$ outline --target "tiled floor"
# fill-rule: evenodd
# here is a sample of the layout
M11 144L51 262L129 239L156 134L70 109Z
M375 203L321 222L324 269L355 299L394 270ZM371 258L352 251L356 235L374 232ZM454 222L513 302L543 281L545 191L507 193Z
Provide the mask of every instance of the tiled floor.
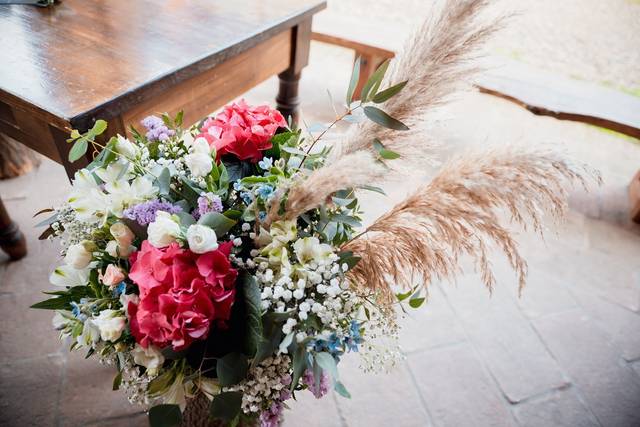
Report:
M531 145L549 142L602 170L605 184L588 195L576 190L572 195L572 210L565 225L550 228L545 241L524 232L519 238L530 265L529 284L519 299L514 276L499 257L494 260L499 283L491 298L471 270L455 283L433 283L429 303L403 321L402 341L407 358L389 375L365 376L357 368L357 359L345 359L341 379L354 395L350 401L334 395L319 401L302 399L292 405L294 410L287 414L285 426L482 426L505 425L538 426L640 426L640 228L626 221L626 184L640 164L640 144L584 125L534 116L510 103L473 92L460 98L429 132L429 137L442 139L444 148L433 157L441 160L465 148L515 142ZM34 211L60 201L69 187L62 168L46 160L37 172L9 181L0 182L0 191L7 207L29 237L30 255L20 262L8 263L0 258L0 426L142 426L147 424L139 409L130 406L120 393L111 391L112 372L77 354L69 354L51 329L49 313L29 310L28 306L40 298L40 290L48 288L47 273L56 263L56 246L36 241ZM327 120L331 114L324 88L340 94L349 73L350 53L314 44L311 65L303 77L302 97L307 118L310 122ZM366 196L365 206L372 217L402 197L411 186L388 184L389 199ZM246 96L251 102L270 101L275 91L275 81L269 81ZM414 185L424 179L416 175Z

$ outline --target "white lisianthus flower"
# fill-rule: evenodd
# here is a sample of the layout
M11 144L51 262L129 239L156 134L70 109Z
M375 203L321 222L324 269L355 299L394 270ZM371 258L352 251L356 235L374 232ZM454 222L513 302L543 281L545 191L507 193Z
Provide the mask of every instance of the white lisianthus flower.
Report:
M64 258L64 263L76 269L80 270L86 268L92 260L92 249L93 243L88 241L79 243L69 246L69 247Z
M119 181L124 181L128 180L131 176L130 171L131 167L130 163L122 161L109 163L106 167L95 169L94 172L99 178L106 183L111 183Z
M197 224L189 225L186 235L190 250L197 254L201 254L213 251L218 248L217 237L215 231L209 227Z
M98 316L90 320L96 325L99 330L101 339L104 341L116 341L121 335L126 323L126 318L122 316L120 311L116 310L108 309L100 312Z
M172 215L164 211L158 211L156 214L156 219L148 225L147 233L148 235L148 241L154 246L158 248L162 248L177 240L181 233L180 226L174 219Z
M52 326L57 330L61 330L65 328L70 320L74 317L71 311L65 310L56 310L54 316L52 320Z
M94 324L92 320L89 319L84 322L82 334L76 338L77 343L81 346L93 347L94 344L97 343L100 337L100 331L96 324Z
M88 283L89 275L89 270L87 269L78 270L71 266L67 265L62 265L55 269L52 273L49 278L51 284L62 287L84 286Z
M153 373L163 365L165 359L163 355L157 347L150 345L146 348L143 347L136 343L134 348L131 352L132 356L133 354L134 362L138 365L143 366Z
M206 176L212 170L213 164L213 160L211 154L211 150L207 141L205 138L199 137L194 140L191 146L191 153L185 157L185 163L191 172L196 177Z
M298 239L294 244L294 251L300 263L304 264L311 261L322 262L326 261L333 252L331 246L327 244L321 244L318 238L314 237L304 237L306 238Z
M157 396L164 404L176 404L180 406L181 411L185 411L184 410L186 406L186 401L185 390L186 384L183 384L184 374L180 372L177 374L173 383Z
M117 136L117 141L115 145L115 151L129 159L132 159L138 156L139 149L136 145L126 138L120 135Z

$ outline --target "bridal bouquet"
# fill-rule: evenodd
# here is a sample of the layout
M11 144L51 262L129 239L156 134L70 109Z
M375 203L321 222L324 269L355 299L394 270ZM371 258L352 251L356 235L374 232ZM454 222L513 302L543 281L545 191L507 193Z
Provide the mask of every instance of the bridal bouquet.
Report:
M384 192L372 185L423 161L429 148L419 128L425 113L442 102L468 70L468 53L492 31L474 19L485 2L449 0L442 13L427 21L394 64L384 63L353 98L359 72L356 63L343 112L333 122L314 133L292 127L279 112L267 106L251 106L240 100L194 126L184 127L182 114L146 117L141 131L131 128L130 139L122 135L100 142L107 123L100 120L86 133L72 132L71 162L94 150L94 161L76 173L68 200L51 211L43 237L60 238L64 261L49 278L59 288L33 307L55 310L53 325L70 344L116 369L113 389L123 389L130 401L148 406L152 426L178 425L191 399L209 399L208 416L230 424L278 426L288 401L300 393L311 393L319 399L331 389L348 399L348 384L342 384L337 366L345 353L360 353L364 369L371 371L389 368L401 354L397 344L397 307L419 307L427 299L426 286L431 280L453 277L462 254L474 257L488 287L494 282L487 256L491 242L503 250L523 282L526 265L499 213L506 210L516 222L540 228L543 206L560 216L565 206L565 183L583 179L584 170L552 152L511 147L458 157L445 165L436 177L365 228L357 195L364 191ZM350 130L333 145L320 140L339 122L352 123Z

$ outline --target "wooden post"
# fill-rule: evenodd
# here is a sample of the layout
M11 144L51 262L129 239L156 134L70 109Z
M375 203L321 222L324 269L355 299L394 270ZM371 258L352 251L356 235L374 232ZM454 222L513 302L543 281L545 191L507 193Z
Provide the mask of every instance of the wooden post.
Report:
M278 75L279 79L279 91L276 100L278 109L287 120L290 115L294 123L297 123L299 112L299 105L300 101L298 96L299 84L302 69L308 64L311 36L311 19L308 19L292 29L292 38L290 64L289 68Z
M629 189L630 213L631 219L635 222L640 223L640 169L635 175L629 185Z

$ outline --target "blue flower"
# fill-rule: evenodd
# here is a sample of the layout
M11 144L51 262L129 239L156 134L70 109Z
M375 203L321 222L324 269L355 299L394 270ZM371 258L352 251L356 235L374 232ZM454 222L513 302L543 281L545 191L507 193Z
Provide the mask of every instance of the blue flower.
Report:
M256 194L264 200L269 200L271 196L272 196L274 192L274 188L270 186L266 185L261 185L258 189Z
M265 220L267 215L266 212L262 211L258 213L258 217L261 222Z
M258 162L258 166L262 169L268 171L273 165L273 159L269 157L265 157L260 161Z
M244 203L248 205L251 204L252 200L252 196L250 192L241 192L239 196L243 199Z
M349 351L358 352L358 345L362 343L363 340L360 333L360 325L356 320L352 320L349 328L350 336L344 338L344 343Z
M115 297L118 297L126 291L126 283L123 281L122 281L114 288L113 293Z
M72 301L70 304L71 304L72 308L72 314L78 319L83 322L87 319L87 316L83 313L82 313L80 305L77 303ZM82 304L82 299L81 302Z
M234 182L233 185L234 190L239 191L241 191L243 188L242 184L241 184L240 180L238 180Z

